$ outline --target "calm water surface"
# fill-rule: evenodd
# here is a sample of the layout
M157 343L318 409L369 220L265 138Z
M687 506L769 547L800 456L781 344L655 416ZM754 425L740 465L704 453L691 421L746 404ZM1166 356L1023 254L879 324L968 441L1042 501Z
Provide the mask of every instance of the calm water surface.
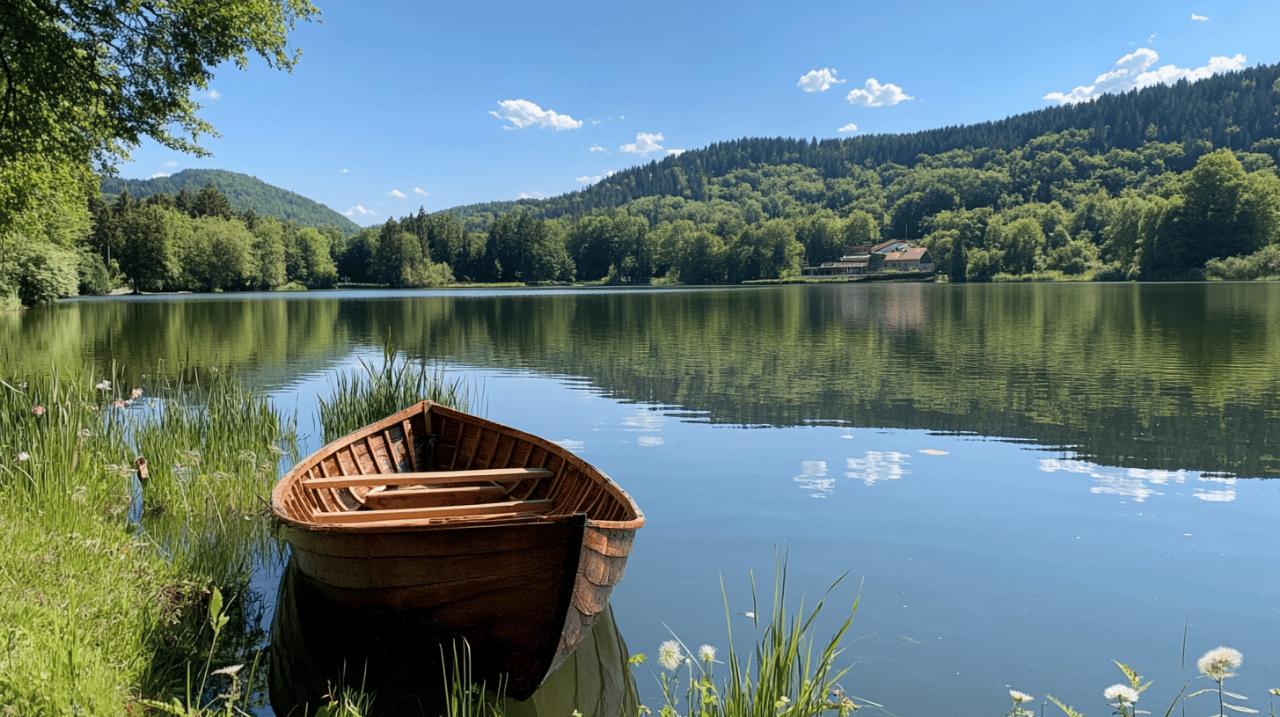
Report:
M318 445L314 398L328 389L330 372L378 355L385 340L482 384L486 416L559 441L603 468L631 492L649 517L612 604L629 650L650 652L674 630L687 644L724 644L720 578L726 579L736 629L749 630L748 571L768 581L776 552L787 552L795 595L815 600L836 576L850 574L829 605L825 628L836 625L859 590L863 600L845 656L854 666L845 687L899 715L985 715L1007 711L1006 686L1058 696L1090 713L1106 713L1100 690L1120 678L1110 659L1126 660L1157 681L1148 698L1157 715L1192 673L1195 656L1221 642L1244 650L1247 664L1237 684L1265 713L1268 688L1280 684L1280 480L1280 421L1280 284L939 286L905 284L633 291L452 291L85 300L0 318L0 364L9 372L115 359L140 374L161 361L235 367L296 411L310 451ZM280 574L273 564L254 579L270 603ZM645 667L640 669L640 695L652 703L656 691ZM1181 664L1185 624L1188 660Z

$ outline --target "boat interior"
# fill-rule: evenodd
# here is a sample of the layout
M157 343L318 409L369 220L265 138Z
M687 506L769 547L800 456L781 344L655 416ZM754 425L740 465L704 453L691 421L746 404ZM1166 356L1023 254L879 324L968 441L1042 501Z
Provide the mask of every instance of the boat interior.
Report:
M302 464L279 501L289 518L322 526L408 526L496 520L533 520L584 512L592 520L627 521L640 517L625 493L595 469L561 447L534 436L425 401L333 443Z

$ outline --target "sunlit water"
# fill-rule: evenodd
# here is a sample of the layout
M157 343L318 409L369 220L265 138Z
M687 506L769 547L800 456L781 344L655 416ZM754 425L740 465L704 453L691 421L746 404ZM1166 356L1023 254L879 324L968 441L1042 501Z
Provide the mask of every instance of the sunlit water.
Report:
M840 286L641 291L388 292L87 300L0 318L0 362L10 372L113 359L142 374L161 361L235 367L297 413L308 451L319 446L314 407L333 370L378 357L384 340L466 375L483 389L486 416L557 441L604 469L634 496L648 518L612 604L629 649L651 653L673 631L687 643L725 645L721 577L727 585L734 629L749 632L749 570L767 590L776 554L786 554L794 596L812 602L843 573L818 634L837 625L858 593L862 602L846 650L848 691L900 715L989 715L1007 711L1006 686L1062 698L1092 714L1106 714L1100 690L1121 678L1110 659L1129 661L1157 682L1143 699L1157 715L1194 671L1195 657L1222 642L1243 650L1247 663L1235 686L1266 712L1267 688L1280 686L1280 484L1280 404L1280 284L1216 285ZM253 581L270 603L280 567L268 565ZM641 696L652 704L657 689L646 665L638 670Z

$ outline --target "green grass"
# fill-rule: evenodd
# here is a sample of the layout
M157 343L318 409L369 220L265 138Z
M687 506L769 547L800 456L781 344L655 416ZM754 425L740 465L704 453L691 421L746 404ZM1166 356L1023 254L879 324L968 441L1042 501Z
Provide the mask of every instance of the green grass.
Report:
M263 503L285 449L293 440L291 422L275 412L264 397L244 389L230 377L157 381L138 396L115 380L85 373L0 382L0 594L0 704L20 715L116 715L141 712L138 701L143 696L168 699L186 688L188 667L209 653L218 661L238 659L255 617L247 592L249 568L247 544L266 539ZM213 634L203 617L216 587L230 595L226 619L236 621L217 653L207 652ZM150 480L141 487L132 467L138 454L148 458Z
M384 348L383 362L376 364L361 360L357 368L336 374L330 396L319 400L319 414L326 442L333 440L422 400L426 399L467 412L477 412L482 402L480 392L462 379L448 379L441 369L434 369L421 362L413 361L397 353L392 347Z

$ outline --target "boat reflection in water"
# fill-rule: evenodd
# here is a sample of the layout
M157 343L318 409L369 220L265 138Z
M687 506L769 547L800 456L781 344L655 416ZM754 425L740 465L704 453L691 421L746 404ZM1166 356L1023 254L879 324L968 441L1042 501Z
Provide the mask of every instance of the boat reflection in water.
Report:
M298 717L311 714L339 684L361 689L374 695L372 715L425 717L442 714L444 677L440 644L416 624L412 613L362 616L336 605L317 591L291 561L282 578L271 632L270 699L276 715ZM586 717L634 717L640 705L628 661L629 655L610 608L605 609L578 647L527 701L505 700L504 713L507 717L568 716L576 710ZM451 662L451 644L442 645Z

